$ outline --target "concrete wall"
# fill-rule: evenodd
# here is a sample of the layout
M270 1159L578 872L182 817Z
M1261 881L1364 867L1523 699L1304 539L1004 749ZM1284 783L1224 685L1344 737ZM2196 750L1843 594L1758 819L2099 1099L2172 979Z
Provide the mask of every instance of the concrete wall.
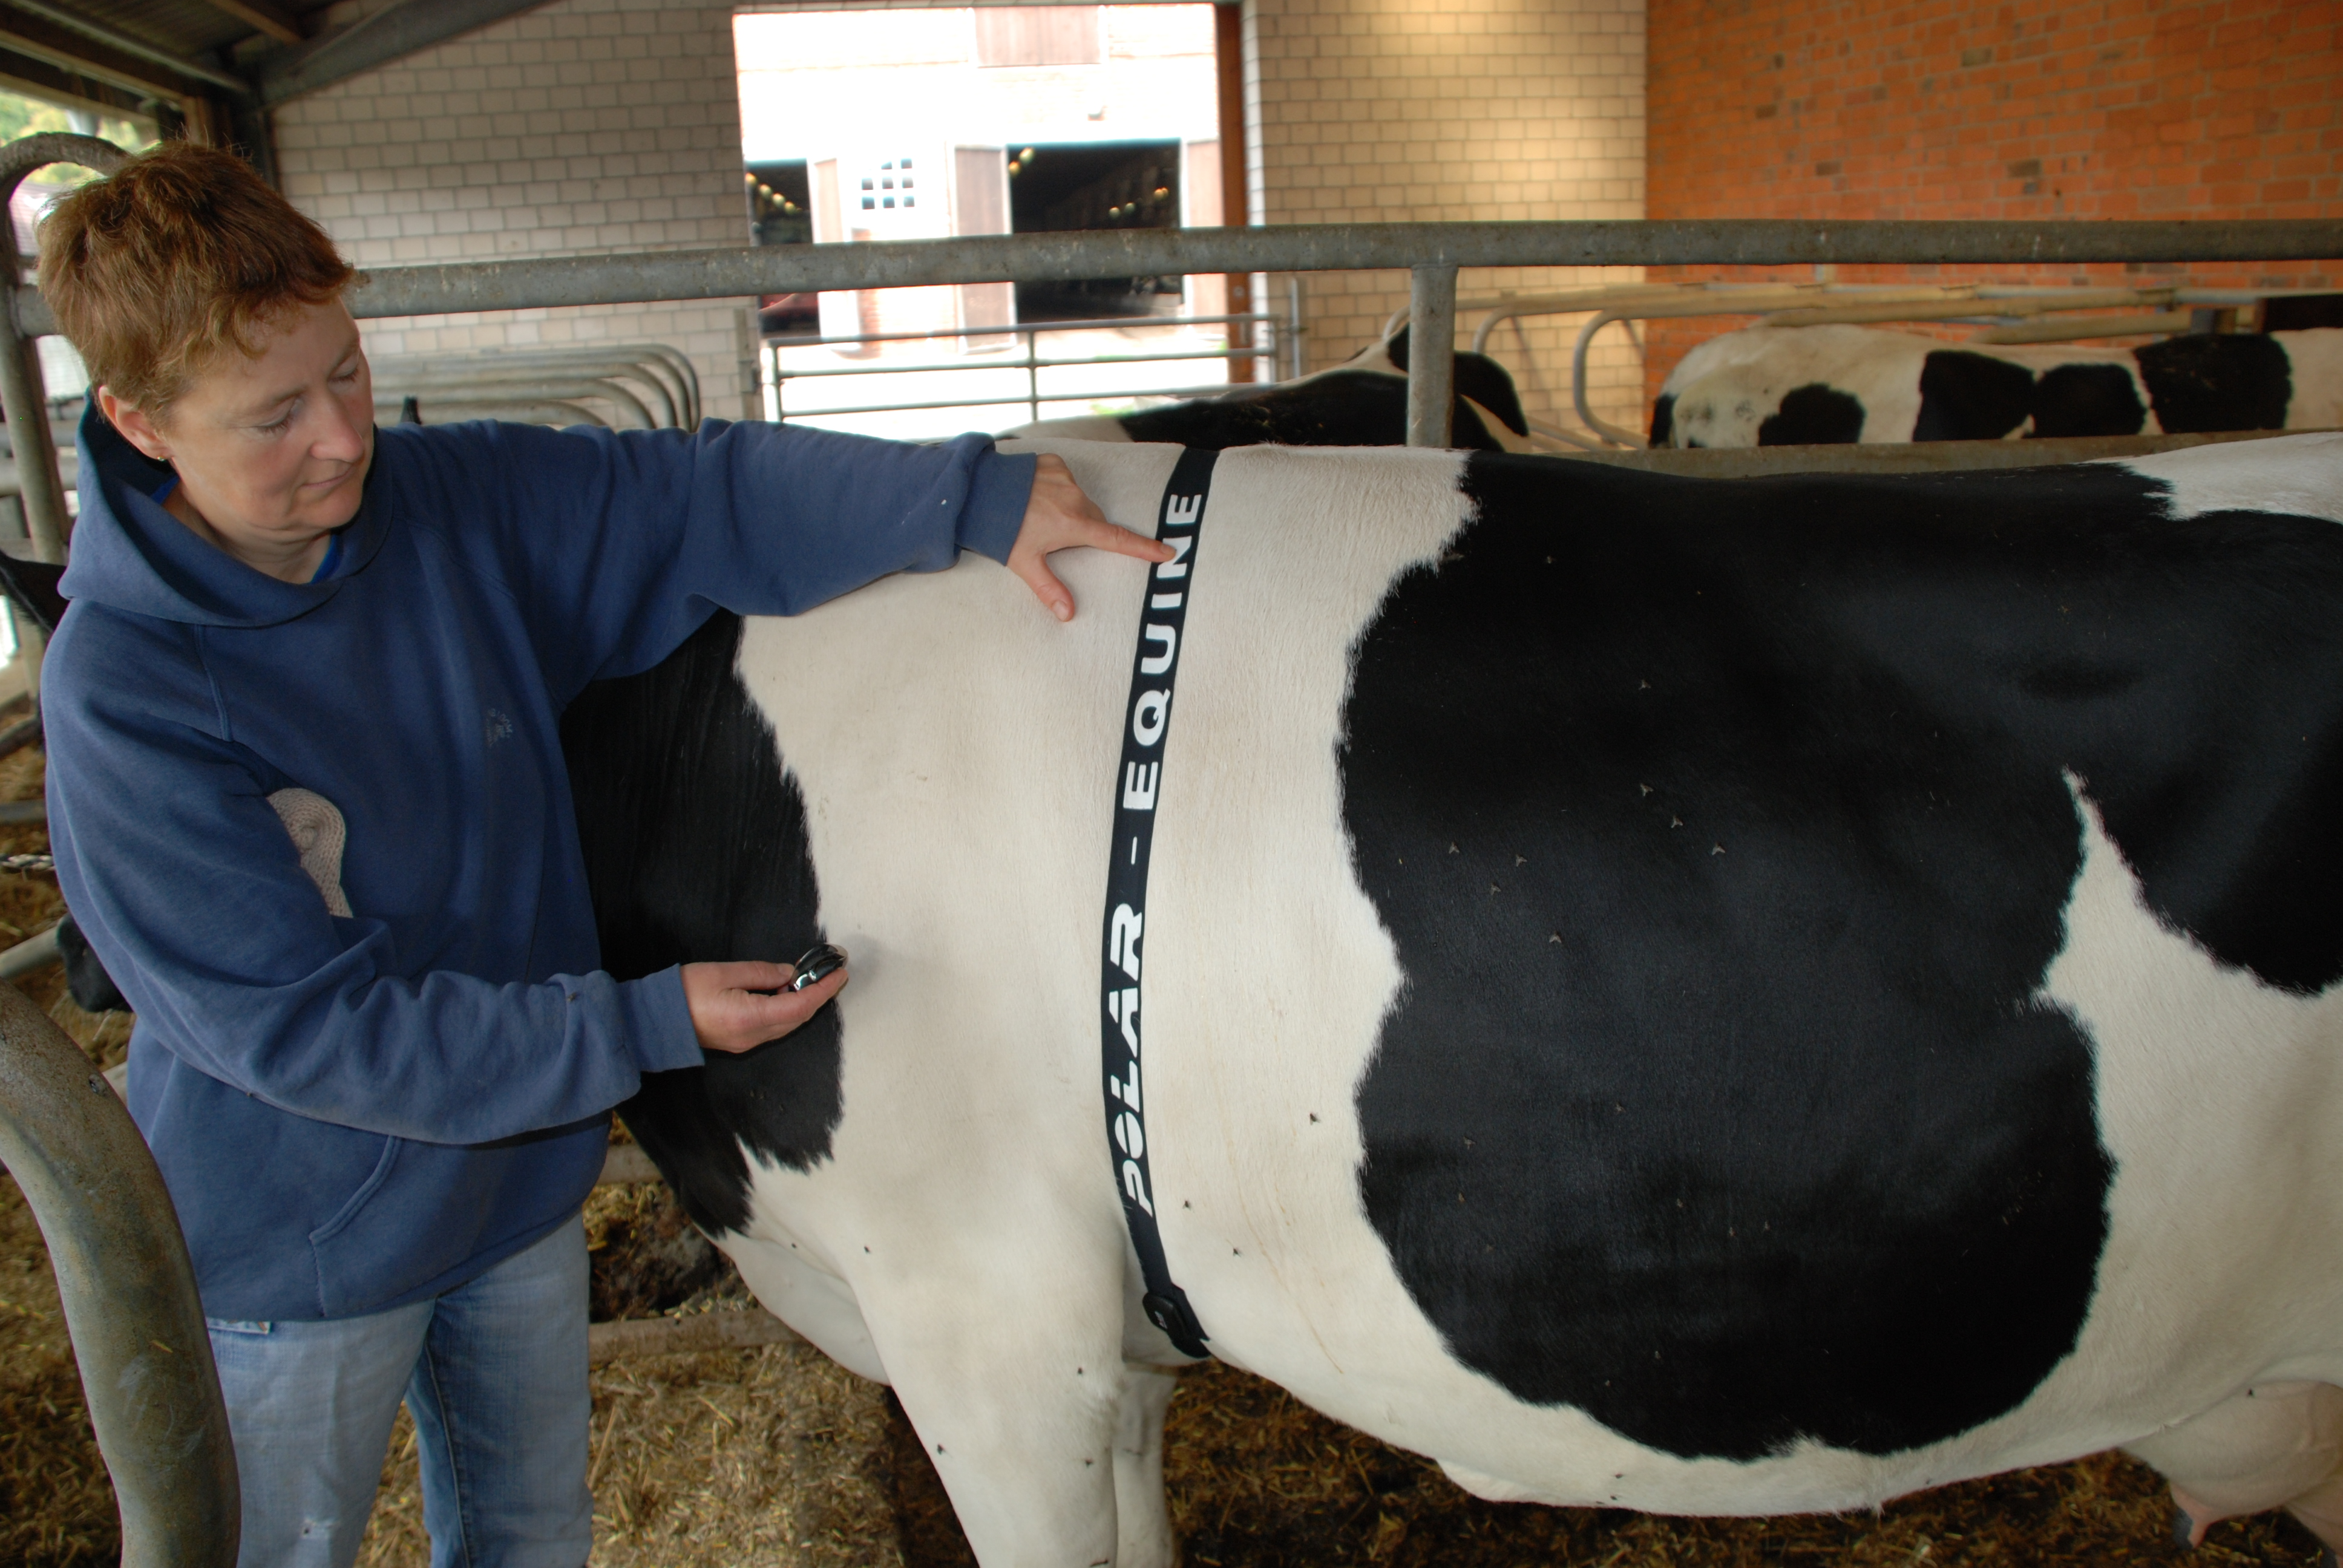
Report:
M1859 0L1651 0L1651 216L1883 218L2189 218L2328 216L2343 210L2343 7L2298 0L2036 0L1986 7L1938 0L1880 6ZM2007 281L2162 282L2182 275L2204 283L2343 289L2343 266L1839 269L1841 281L1990 276ZM1654 327L1651 389L1685 348L1725 324Z
M1355 221L1634 218L1644 216L1644 16L1640 0L1248 0L1249 106L1258 142L1252 219L1274 224ZM1338 362L1373 338L1408 296L1404 274L1320 274L1307 278L1310 365ZM1514 373L1534 414L1554 418L1568 403L1568 349L1579 319L1545 317L1525 324L1528 347L1507 327L1492 347ZM1590 376L1599 413L1629 417L1642 397L1640 359L1622 332L1604 338ZM1469 270L1460 281L1463 295L1542 291L1595 281L1634 281L1637 269ZM1282 309L1285 290L1273 280L1270 303Z
M277 148L287 196L322 223L359 266L747 244L729 5L659 0L560 0L286 105L277 115ZM405 318L367 324L367 339L374 355L597 341L659 341L693 357L708 413L736 417L752 406L740 336L742 301ZM380 6L380 0L336 6L335 25Z
M558 1L287 106L277 115L278 149L288 195L322 221L360 266L745 242L730 7L654 0ZM1644 215L1644 0L1245 0L1252 221L1634 217ZM600 339L666 340L694 355L711 412L747 396L738 302L388 321L367 331L377 354ZM1332 364L1372 338L1407 296L1403 274L1322 275L1308 279L1310 364ZM1568 403L1567 351L1576 323L1546 318L1497 342L1535 412L1557 419ZM1643 382L1638 353L1616 332L1594 359L1598 407L1631 418ZM1467 273L1466 296L1563 287L1599 276L1571 268ZM345 0L331 20L349 20L387 0ZM1282 278L1268 295L1282 308Z

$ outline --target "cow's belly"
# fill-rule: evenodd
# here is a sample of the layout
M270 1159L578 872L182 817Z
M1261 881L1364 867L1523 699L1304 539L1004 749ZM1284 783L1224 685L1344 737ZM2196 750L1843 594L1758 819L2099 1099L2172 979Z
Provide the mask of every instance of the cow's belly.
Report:
M1167 1251L1216 1349L1333 1415L1526 1497L1703 1513L1845 1508L1964 1475L2098 1449L2188 1417L2253 1377L2343 1378L2332 1242L2343 1172L2320 1132L2336 1101L2334 1004L2279 991L2157 924L2088 807L2054 778L2072 863L2024 913L2053 932L2007 1020L2036 1054L2046 1107L2012 1101L2045 1164L2046 1218L2014 1254L1983 1224L1997 1286L1943 1308L1919 1289L1901 1346L1895 1285L1860 1257L1823 1261L1862 1292L1851 1308L1809 1290L1810 1335L1713 1262L1727 1238L1672 1232L1696 1267L1654 1276L1663 1295L1708 1269L1725 1293L1704 1322L1601 1323L1602 1356L1574 1365L1535 1309L1568 1291L1523 1237L1598 1235L1606 1221L1566 1180L1483 1185L1471 1152L1380 1184L1377 1161L1440 1130L1395 1122L1378 1086L1440 1069L1439 966L1411 953L1400 845L1364 831L1344 775L1363 738L1352 651L1364 628L1415 612L1393 582L1456 538L1465 564L1494 537L1468 532L1453 457L1249 451L1223 455L1199 551L1163 783L1145 944L1150 1145ZM1034 637L1021 588L996 573L887 585L803 618L752 625L741 666L803 788L826 927L857 959L845 1015L844 1113L827 1163L758 1181L864 1305L948 1289L952 1269L1014 1270L1041 1300L1098 1300L1097 1255L1124 1250L1100 1122L1096 972L1110 792L1141 580L1117 562L1068 558L1082 618ZM1395 809L1443 878L1493 912L1532 891L1539 874L1464 797L1426 787ZM1520 932L1511 915L1457 925L1478 944L1456 959L1524 1017L1554 1002L1551 971L1587 933ZM1886 1382L1716 1386L1715 1347L1757 1343L1813 1361L1853 1324ZM1114 519L1147 528L1172 452L1064 451ZM1765 850L1676 808L1646 824L1700 876ZM1659 1098L1796 1152L1819 1124L1704 1107L1697 1072ZM1935 1178L1889 1145L1843 1205L1903 1200L1892 1184ZM1450 1074L1479 1074L1467 1112L1520 1092L1460 1030ZM1825 1115L1863 1115L1861 1062L1841 1062L1811 1086ZM1739 1226L1695 1170L1684 1224ZM1473 1343L1471 1291L1525 1322ZM1671 1235L1673 1188L1617 1220ZM1934 1236L1915 1253L1957 1287L1962 1260ZM1792 1181L1805 1246L1832 1211ZM1634 1397L1604 1395L1602 1359L1634 1372ZM1472 1245L1524 1271L1476 1275ZM1564 911L1585 911L1584 883L1554 889ZM876 1356L891 1360L883 1311L871 1311ZM1693 1364L1672 1395L1666 1371L1671 1348ZM1946 1372L1999 1377L1982 1399Z

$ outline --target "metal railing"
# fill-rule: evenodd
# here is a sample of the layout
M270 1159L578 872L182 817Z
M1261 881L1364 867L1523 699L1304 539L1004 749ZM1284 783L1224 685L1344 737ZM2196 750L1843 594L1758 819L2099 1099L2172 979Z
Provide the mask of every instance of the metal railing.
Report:
M1289 357L1299 330L1297 294L1293 317L1260 313L1236 315L1110 317L902 332L764 339L759 370L772 420L1027 405L1029 421L1040 421L1042 403L1125 400L1145 397L1189 397L1226 392L1227 382L1190 387L1059 391L1043 389L1043 371L1111 363L1117 367L1201 361L1233 362L1246 360L1275 369ZM885 376L989 373L997 381L1004 371L1024 371L1026 389L1018 395L789 408L787 383ZM1042 335L1105 330L1154 330L1211 326L1228 327L1229 347L1205 350L1186 349L1051 359L1038 354ZM871 364L804 369L789 369L782 357L792 350L904 343L975 342L1021 337L1025 353L1021 358L986 357L980 349L955 361L903 362L876 359ZM1267 327L1268 346L1239 347L1235 328Z
M1411 274L1410 444L1444 445L1452 398L1453 358L1426 347L1453 343L1460 266L2107 263L2132 261L2265 261L2343 258L2343 221L2326 219L2157 223L1856 222L1770 220L1311 226L1250 229L1145 230L610 255L394 268L362 276L348 302L364 317L719 298L840 289L1172 275L1403 268ZM121 1500L126 1564L225 1564L235 1557L236 1500L233 1460L185 1246L151 1158L120 1103L77 1050L22 995L0 994L0 1152L30 1200L51 1249L96 1432ZM12 431L47 431L47 412L31 338L56 330L46 303L22 278L20 256L7 308L0 311L0 407ZM69 529L53 444L25 440L15 458L33 539L45 559L63 559ZM44 134L0 148L0 206L32 168L61 161L111 172L126 155L97 138Z
M1991 345L2037 344L2205 330L2212 312L2311 290L2262 290L2178 285L2144 287L1974 284L1936 286L1698 282L1611 285L1543 294L1499 297L1460 303L1459 314L1480 315L1471 350L1483 354L1497 326L1532 317L1587 314L1572 350L1572 398L1574 410L1593 437L1533 422L1532 434L1584 448L1643 447L1643 437L1611 425L1594 415L1586 388L1591 344L1604 327L1648 319L1756 315L1764 326L1782 327L1927 321L1979 326L1970 341ZM2144 307L2155 314L2121 317L2058 315L2127 307ZM1388 318L1387 337L1409 314L1404 308ZM1523 337L1524 364L1533 364Z
M121 1521L124 1568L227 1568L237 1556L239 1495L233 1448L188 1254L158 1168L123 1103L82 1050L14 985L0 984L0 1155L33 1211L49 1251L93 1427L113 1483Z
M451 410L455 417L514 417L498 411L529 407L554 413L569 423L696 429L701 418L698 374L688 356L667 344L580 343L553 348L504 349L373 358L370 362L377 405L396 418L405 399L414 397L427 422L445 422ZM596 403L608 410L608 418L590 410Z

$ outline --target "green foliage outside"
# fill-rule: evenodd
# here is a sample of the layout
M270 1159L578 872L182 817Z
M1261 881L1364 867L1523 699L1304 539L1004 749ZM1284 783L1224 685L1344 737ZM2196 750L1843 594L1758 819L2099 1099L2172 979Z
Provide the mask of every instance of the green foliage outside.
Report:
M33 134L72 131L65 108L10 91L0 90L0 143L13 142ZM152 126L127 118L100 116L96 135L128 151L138 152L155 144ZM59 187L71 187L96 176L90 171L69 166L55 166L40 174L39 183Z

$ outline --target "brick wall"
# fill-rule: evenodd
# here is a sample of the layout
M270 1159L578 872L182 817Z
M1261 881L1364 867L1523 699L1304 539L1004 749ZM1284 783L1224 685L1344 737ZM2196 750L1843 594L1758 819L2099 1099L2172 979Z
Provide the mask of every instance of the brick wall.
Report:
M2183 218L2329 216L2343 211L2343 8L2324 0L2029 0L1986 6L1940 0L1880 5L1860 0L1650 0L1650 216L1923 218ZM1841 281L1977 279L2021 282L2172 282L2343 288L2343 263L2252 266L1839 269ZM1735 322L1652 326L1647 394L1690 345Z
M642 0L557 0L285 106L277 115L277 148L287 195L324 226L359 266L747 244L729 6ZM753 407L742 360L740 301L397 318L366 324L369 350L377 355L593 341L664 341L693 357L708 413L734 417ZM386 0L347 1L329 15L336 25L380 7Z
M1272 224L1355 221L1631 218L1644 216L1644 0L1444 0L1439 5L1369 0L1246 0L1249 111L1255 129L1252 218ZM1404 273L1314 274L1306 280L1309 361L1313 369L1342 359L1378 336L1387 317L1408 299ZM1557 419L1569 402L1568 353L1577 319L1544 317L1526 324L1527 351L1508 327L1492 347L1514 372L1534 416ZM1628 417L1641 397L1641 370L1634 347L1614 332L1592 360L1597 413ZM1591 281L1634 280L1635 269L1472 269L1460 281L1463 295L1540 291ZM1283 308L1282 281L1272 283L1268 304Z

